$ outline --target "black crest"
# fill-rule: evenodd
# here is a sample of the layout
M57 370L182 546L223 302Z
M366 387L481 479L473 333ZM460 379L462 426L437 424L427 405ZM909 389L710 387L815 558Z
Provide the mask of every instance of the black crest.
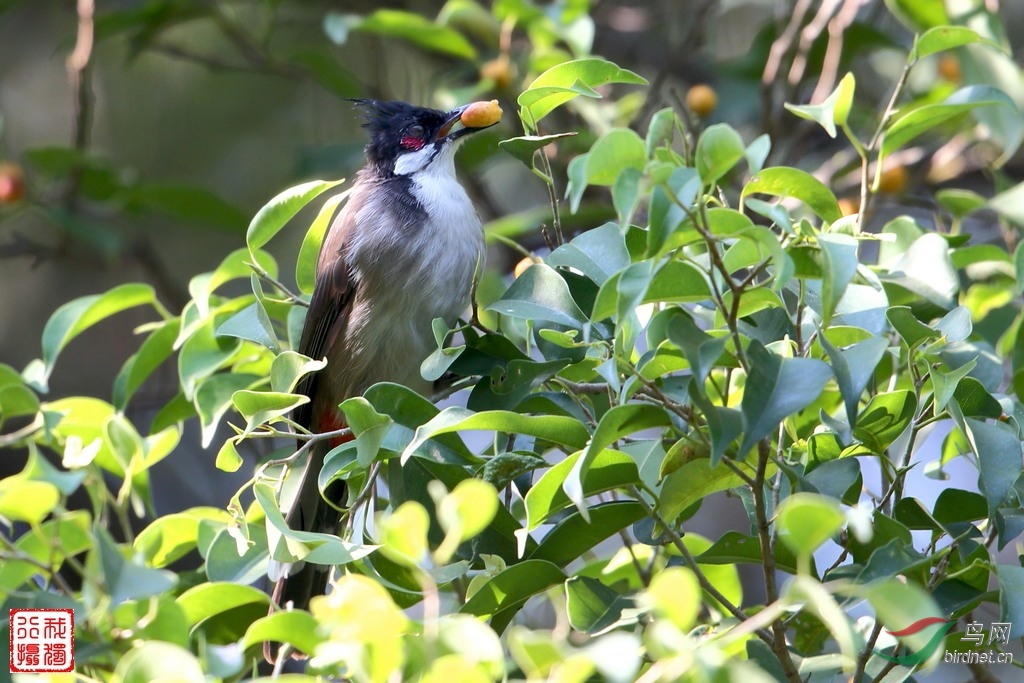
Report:
M354 99L352 100L363 112L365 121L363 127L369 131L370 139L365 149L366 161L382 175L390 175L394 169L395 160L403 150L402 139L415 134L426 142L435 140L437 133L444 125L448 117L446 113L430 108L414 106L400 101L383 101L368 99Z

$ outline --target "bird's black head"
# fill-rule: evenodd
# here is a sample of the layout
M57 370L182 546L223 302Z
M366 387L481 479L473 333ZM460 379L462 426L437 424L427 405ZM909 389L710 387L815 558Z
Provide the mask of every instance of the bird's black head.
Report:
M460 127L456 130L451 130L458 124L464 107L459 107L449 112L411 105L400 101L384 101L365 99L354 99L355 103L363 109L366 121L363 126L369 131L370 139L365 149L366 158L369 165L378 176L387 177L396 174L396 164L402 155L419 153L423 158L422 166L428 164L445 146L478 129Z

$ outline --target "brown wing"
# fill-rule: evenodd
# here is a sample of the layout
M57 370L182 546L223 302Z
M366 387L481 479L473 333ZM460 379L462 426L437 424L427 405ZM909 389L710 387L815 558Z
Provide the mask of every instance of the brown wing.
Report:
M331 346L344 335L355 294L357 284L351 272L346 253L348 240L353 230L360 203L359 194L354 192L342 211L333 222L326 235L318 258L315 286L307 312L297 351L315 360L323 359ZM303 378L294 390L309 397L311 401L295 409L293 419L304 428L311 429L313 420L312 406L321 373L313 373Z

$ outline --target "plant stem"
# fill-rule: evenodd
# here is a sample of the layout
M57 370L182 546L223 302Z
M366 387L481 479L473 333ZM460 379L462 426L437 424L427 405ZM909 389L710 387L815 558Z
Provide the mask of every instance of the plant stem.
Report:
M760 544L767 604L775 603L778 599L778 592L776 580L776 564L773 541L769 526L765 496L765 488L767 467L770 456L770 444L763 439L758 445L758 458L757 469L751 490L754 502L757 531ZM769 643L788 679L792 681L800 681L799 675L788 648L786 640L786 628L781 618L772 621L771 626L773 637Z
M729 613L742 622L747 620L747 615L729 601L710 581L700 569L695 559L683 542L681 536L654 509L642 495L638 488L633 486L631 492L650 517L655 520L669 537L673 545L683 558L689 568L694 572L702 589L723 606ZM771 634L761 629L754 632L768 645L772 644Z

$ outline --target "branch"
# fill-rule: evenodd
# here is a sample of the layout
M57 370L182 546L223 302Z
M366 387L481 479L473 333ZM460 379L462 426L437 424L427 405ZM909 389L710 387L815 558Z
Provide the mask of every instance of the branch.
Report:
M770 532L764 493L767 467L770 455L768 443L762 440L758 446L758 457L757 470L751 490L754 502L757 531L761 549L762 563L766 593L766 602L770 604L778 601L778 592L775 573L776 569L775 555ZM800 681L798 672L790 654L786 640L786 628L781 619L774 619L770 625L774 636L769 643L788 679L792 681Z
M696 576L703 590L718 602L731 614L741 622L746 621L748 617L744 612L734 605L711 583L700 569L696 560L685 545L680 535L654 509L634 485L630 491L649 516L656 521L669 537L673 545ZM753 632L768 645L772 645L771 635L763 629L759 629Z
M66 65L73 101L74 118L73 123L73 145L76 151L82 152L88 147L92 117L92 100L89 75L89 66L94 43L94 0L77 0L78 27L75 46L66 61ZM81 165L79 161L69 174L70 182L65 192L64 199L65 208L71 210L77 201L82 172Z

